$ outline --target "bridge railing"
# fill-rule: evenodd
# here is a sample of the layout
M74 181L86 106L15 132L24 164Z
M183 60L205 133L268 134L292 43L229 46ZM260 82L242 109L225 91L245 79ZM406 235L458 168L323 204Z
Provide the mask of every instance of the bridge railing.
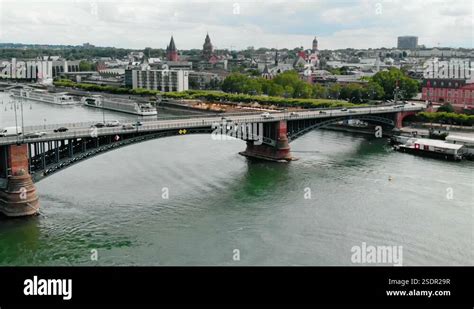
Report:
M89 137L106 136L134 133L152 132L155 131L177 129L186 129L200 127L210 127L217 122L219 122L220 118L211 119L206 119L195 121L190 121L167 123L145 123L141 126L130 129L124 129L121 127L109 127L97 128L97 130L93 130L86 125L90 123L76 123L77 129L69 130L65 132L60 132L54 133L54 136L46 135L43 137L29 139L21 135L17 136L4 137L0 138L0 144L12 144L18 142L39 142L49 140L60 140ZM242 118L235 121L240 123L245 122L255 122L255 118ZM81 127L77 124L86 124L85 126ZM73 126L69 126L70 129Z
M225 117L240 116L260 114L260 112L237 112L235 113L228 113L222 114L210 113L194 115L175 116L159 117L149 116L135 119L123 120L120 123L125 124L134 123L138 121L145 123L157 121L178 120L194 119L211 118L209 117L218 118ZM99 121L75 122L62 123L46 124L40 124L36 125L24 126L24 131L27 132L47 130L52 130L56 129L60 127L65 127L69 129L88 127L90 127L102 121L98 120ZM111 119L105 123L112 121Z
M210 113L195 115L174 116L166 117L156 117L152 116L139 118L136 120L121 121L124 123L132 123L138 120L143 123L147 123L155 121L180 120L210 118L215 118L239 116L254 116L260 114L261 112L250 111L246 112L224 113L221 114ZM41 124L29 126L25 126L24 129L25 133L28 132L46 130L53 130L61 127L65 127L69 129L89 127L101 121L90 121L86 122L76 122L48 124ZM393 108L394 104L386 104L373 107L369 107L365 106L348 108L348 110L364 110L369 108L369 114L373 111L389 110L397 111ZM296 112L301 113L316 111L323 111L328 112L341 110L339 108L316 108L312 109L306 109ZM279 115L283 115L289 119L287 111L280 111L271 114L275 117ZM402 110L416 110L416 107L405 106L399 109ZM304 115L299 114L297 118L312 118L313 116Z
M0 138L0 144L12 144L16 142L28 142L50 140L55 140L84 137L131 133L135 131L140 132L152 131L170 129L183 129L195 127L209 127L218 122L220 124L222 115L217 115L213 114L212 116L191 117L177 117L173 119L160 119L160 121L153 119L142 121L143 125L133 129L128 129L124 130L121 126L117 127L107 127L92 130L91 126L97 122L86 122L59 124L52 124L45 126L35 126L25 127L25 133L29 130L52 130L62 126L69 128L68 132L58 132L53 135L48 134L43 137L28 139L23 135L19 136L4 137ZM359 109L354 113L343 112L339 109L335 109L327 110L324 114L307 112L293 116L288 113L273 113L270 118L263 117L255 114L243 113L225 114L226 118L233 122L238 123L272 122L282 120L294 120L320 118L339 116L354 116L376 113L376 114L394 112L414 110L419 110L421 107L396 108L385 106L379 107ZM240 115L249 116L230 119L234 116L242 116ZM123 123L133 123L133 121Z

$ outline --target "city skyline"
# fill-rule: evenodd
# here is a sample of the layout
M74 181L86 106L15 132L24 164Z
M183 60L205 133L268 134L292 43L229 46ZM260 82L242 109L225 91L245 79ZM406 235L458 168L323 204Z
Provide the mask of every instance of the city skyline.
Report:
M293 3L263 1L256 3L245 1L236 2L230 1L165 1L153 2L141 0L137 1L93 1L69 0L65 1L3 0L0 4L0 41L9 43L75 45L87 42L97 46L108 46L120 48L141 49L146 47L165 48L172 34L178 49L201 49L204 35L208 32L216 49L242 50L249 46L273 48L292 48L302 46L309 49L314 36L318 37L321 49L366 48L396 47L398 36L413 35L419 37L419 44L429 47L457 47L472 48L472 4L467 1L416 1L409 3L398 1L344 1L335 3L326 1L297 1ZM49 35L38 35L39 31Z

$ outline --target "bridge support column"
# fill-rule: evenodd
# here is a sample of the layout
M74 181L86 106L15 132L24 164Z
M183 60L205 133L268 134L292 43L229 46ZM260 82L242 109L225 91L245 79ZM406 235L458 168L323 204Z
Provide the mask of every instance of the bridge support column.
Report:
M243 155L247 157L280 162L294 160L290 152L290 148L287 135L287 124L286 119L278 122L272 135L277 137L276 144L275 146L264 144L257 145L252 141L247 141L247 147L245 151L239 154Z
M0 213L10 217L15 217L33 215L38 213L39 209L39 201L36 192L36 188L29 173L28 152L28 147L25 143L20 145L10 145L6 146L6 158L5 163L0 162L0 164L7 164L7 166L2 168L9 172L4 186L0 188Z

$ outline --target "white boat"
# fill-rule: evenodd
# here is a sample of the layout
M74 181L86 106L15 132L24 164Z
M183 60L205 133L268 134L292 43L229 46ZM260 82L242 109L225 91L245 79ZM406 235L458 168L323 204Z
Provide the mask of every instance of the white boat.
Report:
M47 90L37 89L19 88L15 88L10 90L10 94L14 97L20 98L42 102L47 103L60 105L64 105L77 104L78 102L74 100L72 96L69 95L65 92L48 92Z
M157 110L150 103L138 102L129 99L117 97L104 97L100 95L90 95L92 96L82 97L81 102L87 106L88 106L121 112L137 115L144 116L152 116L157 115Z
M474 159L474 137L463 136L450 134L445 139L447 143L449 143L459 145L463 145L465 149L466 155L466 157L470 159Z
M464 145L450 143L440 140L429 139L419 138L410 138L404 144L394 145L395 150L414 154L424 156L434 157L448 160L452 160L457 161L462 160L466 153Z

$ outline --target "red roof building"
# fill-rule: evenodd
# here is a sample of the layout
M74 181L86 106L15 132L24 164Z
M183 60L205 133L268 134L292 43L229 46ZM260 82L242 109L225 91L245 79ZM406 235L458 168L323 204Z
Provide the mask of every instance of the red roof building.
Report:
M297 54L297 56L302 58L306 61L308 56L307 55L305 51L299 51Z
M442 104L449 103L453 106L456 111L461 111L467 109L474 109L474 83L468 83L463 79L427 79L423 81L422 90L422 99L436 103Z

